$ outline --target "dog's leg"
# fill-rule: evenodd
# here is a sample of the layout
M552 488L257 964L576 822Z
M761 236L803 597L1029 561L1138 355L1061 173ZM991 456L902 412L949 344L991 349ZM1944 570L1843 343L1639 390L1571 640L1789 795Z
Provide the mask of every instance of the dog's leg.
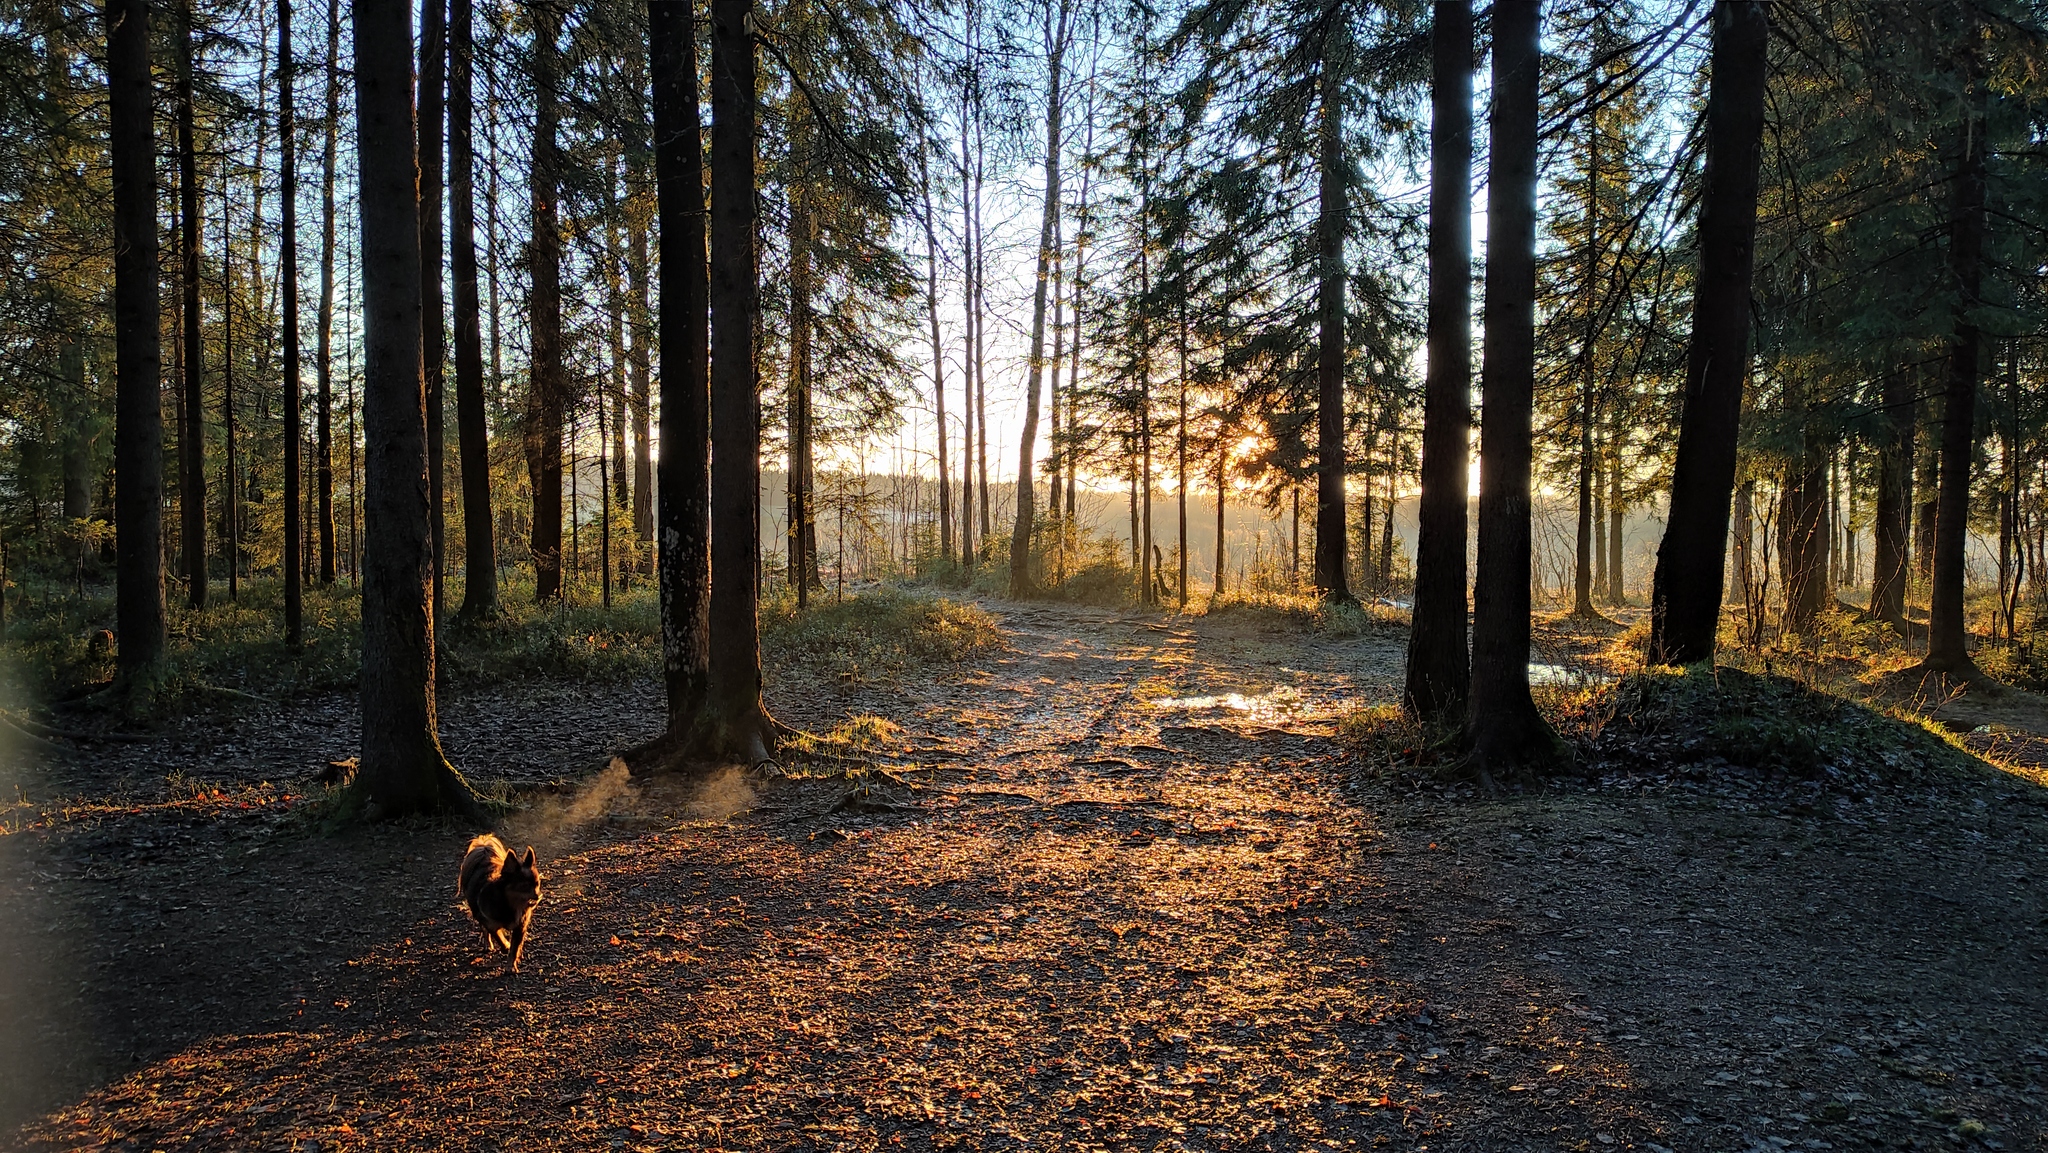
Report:
M528 917L523 917L511 927L512 940L509 947L512 955L512 971L516 973L519 967L527 934Z

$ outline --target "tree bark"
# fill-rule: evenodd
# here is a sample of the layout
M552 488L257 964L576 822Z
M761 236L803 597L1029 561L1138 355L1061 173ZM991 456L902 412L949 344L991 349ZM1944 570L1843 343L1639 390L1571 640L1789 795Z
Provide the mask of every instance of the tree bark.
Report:
M1785 599L1784 627L1791 633L1805 633L1811 629L1827 592L1824 547L1825 466L1817 449L1803 438L1796 455L1788 465L1780 523L1780 567ZM1795 408L1803 408L1803 397L1789 400Z
M932 350L937 451L940 554L949 561L955 556L953 549L953 512L951 500L950 465L948 454L944 380L944 359L938 308L938 255L928 156L922 144L919 151L920 188L923 200L923 224L927 249L926 309Z
M499 611L481 325L481 306L475 233L474 150L474 0L452 0L450 25L448 119L450 162L450 252L453 294L455 390L458 454L463 503L464 592L458 618L469 621L493 620Z
M712 0L712 186L710 232L712 508L719 531L712 536L709 694L712 722L705 751L759 763L772 757L775 731L763 706L758 620L759 484L760 411L754 341L757 326L755 141L756 73L751 0Z
M811 162L809 110L800 97L788 117L791 165L800 171L790 182L788 242L789 354L787 369L787 453L786 476L787 516L787 570L799 610L807 606L809 589L823 585L816 564L814 496L811 489L814 473L812 452L811 381L812 294L815 290L813 260L817 224L808 203L809 185L800 170Z
M163 468L162 447L160 302L154 103L148 0L109 0L106 7L109 134L113 200L116 385L115 478L117 675L124 685L137 690L152 686L162 662L167 633L162 547Z
M1700 257L1680 430L1674 465L1669 516L1653 579L1650 660L1667 666L1712 660L1722 603L1725 545L1734 480L1742 394L1750 356L1751 291L1769 19L1768 6L1760 0L1716 0L1704 184L1698 231Z
M1424 720L1460 720L1469 688L1466 562L1470 416L1471 201L1473 25L1471 0L1441 0L1433 6L1431 168L1426 379L1415 582L1403 701L1407 712Z
M315 481L320 583L331 586L336 578L336 543L333 498L332 427L332 338L334 311L336 228L337 215L335 192L336 158L340 118L339 37L341 0L327 0L326 119L323 126L320 291L316 324Z
M198 610L206 605L208 590L205 454L204 365L200 295L200 261L204 229L200 220L193 84L193 36L191 0L180 0L176 36L176 96L182 256L182 352L183 417L180 440L181 482L180 486L181 542L189 606Z
M1472 636L1472 677L1468 728L1481 774L1490 776L1549 768L1562 758L1562 747L1532 702L1528 678L1530 623L1532 414L1535 365L1535 248L1540 0L1498 0L1495 7L1483 354L1481 467Z
M1010 594L1014 599L1034 595L1040 590L1033 571L1032 532L1035 516L1035 446L1044 378L1047 299L1057 220L1060 213L1062 133L1061 125L1063 62L1071 0L1047 0L1045 18L1048 43L1048 79L1046 121L1045 186L1035 273L1032 329L1016 491L1016 507L1010 547Z
M425 385L426 442L431 509L430 513L432 626L437 629L444 615L445 534L444 499L444 401L446 346L442 255L444 247L443 206L446 58L446 0L426 0L422 5L418 94L418 163L419 167L422 295L422 349Z
M1980 304L1986 212L1985 101L1982 67L1977 54L1975 17L1967 15L1963 71L1969 91L1962 146L1955 177L1949 248L1949 269L1957 295L1949 344L1940 441L1940 474L1935 521L1928 652L1919 668L1971 680L1984 678L1969 653L1964 612L1965 557L1980 359L1981 335L1972 313Z
M693 0L648 0L649 18L662 308L660 313L661 453L658 472L659 570L668 735L673 742L687 740L704 717L708 701L711 475L707 332L709 303L705 254L706 223Z
M1351 600L1345 569L1347 511L1344 502L1346 462L1344 397L1345 323L1345 251L1347 176L1343 139L1342 81L1348 66L1348 47L1344 35L1344 17L1332 17L1321 64L1319 124L1319 328L1317 424L1317 499L1313 580L1318 593L1328 600Z
M632 341L630 353L630 411L632 430L632 478L631 501L635 538L643 543L654 541L654 489L651 436L652 362L650 346L654 330L650 290L651 286L648 235L642 207L635 211L628 252L628 281ZM645 188L645 177L635 183Z
M292 44L290 0L277 0L281 223L280 240L280 293L282 300L284 415L282 509L284 516L282 561L284 588L285 643L290 647L303 643L301 537L301 449L302 433L298 283L296 133L294 92L295 66Z
M479 811L468 785L445 759L438 743L434 676L435 646L430 617L431 574L430 503L421 340L421 256L411 70L412 33L409 0L353 0L353 11L365 363L363 414L366 450L362 584L361 754L353 788L372 817L450 808L475 818Z
M1578 419L1580 430L1573 615L1584 620L1599 616L1593 602L1593 537L1595 469L1596 349L1598 334L1598 293L1600 284L1599 209L1599 71L1596 67L1588 78L1586 225L1586 280L1581 304L1585 322L1578 366L1581 374Z
M544 603L562 598L562 471L564 395L560 285L561 241L557 199L560 177L556 134L559 116L558 42L562 16L551 0L541 0L530 8L534 26L532 69L536 114L530 175L532 234L530 246L530 320L531 360L526 439L533 508L530 542L536 573L536 601Z
M1626 508L1623 491L1623 438L1619 435L1621 426L1618 416L1611 416L1608 450L1608 494L1606 504L1606 514L1608 518L1607 547L1607 601L1611 607L1625 607L1627 603L1623 550Z
M1212 599L1221 597L1225 591L1227 562L1226 529L1227 461L1227 446L1219 435L1217 453L1216 470L1215 568L1213 578Z
M970 133L964 125L961 143L963 315L964 324L962 418L963 422L961 484L961 564L969 582L975 565L974 476L975 420L974 373L977 323L979 315L976 307L974 201L978 190L972 179ZM963 115L971 115L976 106L971 85L963 97ZM972 51L972 0L968 1L968 32Z

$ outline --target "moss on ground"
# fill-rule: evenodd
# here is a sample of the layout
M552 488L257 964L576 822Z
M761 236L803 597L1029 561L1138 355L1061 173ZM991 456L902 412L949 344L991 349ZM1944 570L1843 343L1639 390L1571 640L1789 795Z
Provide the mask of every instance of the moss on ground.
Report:
M1575 729L1589 770L1698 773L1732 769L1795 779L1872 783L1918 780L1940 770L1974 767L1975 760L1917 722L1877 710L1790 678L1701 664L1678 670L1649 668L1580 695L1559 719L1561 729Z

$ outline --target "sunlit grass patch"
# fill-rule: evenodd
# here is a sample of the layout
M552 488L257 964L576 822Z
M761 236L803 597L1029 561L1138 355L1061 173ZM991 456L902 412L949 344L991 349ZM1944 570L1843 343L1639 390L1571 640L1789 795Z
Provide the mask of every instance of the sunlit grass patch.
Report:
M1424 723L1393 703L1358 708L1338 718L1338 739L1351 750L1356 767L1367 776L1378 778L1414 777L1447 778L1463 774L1464 751L1462 735L1457 725Z
M802 766L815 763L830 767L833 773L842 772L847 764L865 764L892 751L897 745L902 730L900 726L882 717L870 714L857 714L822 732L799 731L784 738L777 747L778 758L791 775L807 775Z
M771 671L793 668L855 684L884 680L918 668L957 663L1004 648L1003 634L992 614L974 604L883 587L840 600L820 598L799 612L792 597L782 596L763 604L761 621L765 661Z
M1252 589L1241 591L1231 591L1209 598L1202 608L1203 615L1247 620L1277 627L1285 627L1343 637L1362 635L1377 628L1405 624L1407 615L1386 605L1366 604L1353 600L1334 602L1306 593Z

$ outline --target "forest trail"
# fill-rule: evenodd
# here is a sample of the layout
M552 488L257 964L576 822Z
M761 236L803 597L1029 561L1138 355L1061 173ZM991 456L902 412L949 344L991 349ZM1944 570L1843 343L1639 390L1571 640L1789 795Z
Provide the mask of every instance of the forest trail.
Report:
M2048 799L2034 785L1989 776L1888 795L1793 800L1760 788L1576 789L1482 801L1350 780L1333 734L1342 710L1393 697L1406 633L1282 637L1249 621L997 604L1011 648L928 681L772 690L771 705L806 726L870 710L904 725L894 785L848 808L843 781L627 781L615 772L512 822L540 844L549 886L521 976L501 974L453 901L460 831L421 823L315 838L252 776L262 766L354 739L338 705L261 728L239 752L251 779L133 803L77 804L2 840L0 1050L41 1076L14 1078L0 1144L27 1148L528 1149L1771 1149L1975 1142L2048 1149L2048 898L2037 866L2048 846ZM550 689L552 705L489 696L450 702L451 751L466 768L495 763L524 779L536 729L552 726L585 762L655 714L649 685L614 694ZM116 750L160 775L202 746L187 732L162 747ZM74 795L99 767L66 767Z

